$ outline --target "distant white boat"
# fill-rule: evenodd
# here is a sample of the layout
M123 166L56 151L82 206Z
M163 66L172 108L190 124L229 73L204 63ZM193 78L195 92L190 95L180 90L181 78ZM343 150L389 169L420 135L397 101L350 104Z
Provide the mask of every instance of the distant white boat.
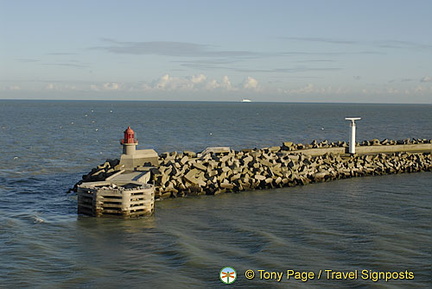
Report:
M243 98L241 102L244 103L248 103L253 102L249 99L244 98L244 100Z

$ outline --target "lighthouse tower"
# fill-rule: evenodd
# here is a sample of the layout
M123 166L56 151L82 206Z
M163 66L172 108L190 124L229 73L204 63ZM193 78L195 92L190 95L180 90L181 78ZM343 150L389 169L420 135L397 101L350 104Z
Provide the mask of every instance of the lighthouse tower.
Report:
M157 166L159 165L158 156L157 152L152 149L145 149L137 150L136 147L138 145L138 141L135 137L134 131L129 126L124 132L124 137L120 141L123 147L123 153L120 158L119 166L126 170L135 170L140 167Z
M128 127L124 132L124 137L120 142L123 146L123 154L128 155L134 155L136 151L136 147L138 144L138 142L135 138L135 134L133 130L132 130L129 125Z

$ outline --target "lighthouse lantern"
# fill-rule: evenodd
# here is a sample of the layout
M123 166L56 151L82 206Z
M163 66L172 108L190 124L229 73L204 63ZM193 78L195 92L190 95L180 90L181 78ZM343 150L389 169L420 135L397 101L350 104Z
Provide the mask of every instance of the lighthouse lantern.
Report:
M135 138L135 134L133 130L132 130L129 125L128 127L124 132L124 138L120 141L123 146L123 154L129 155L133 155L134 154L136 150L136 146L138 145L138 141Z

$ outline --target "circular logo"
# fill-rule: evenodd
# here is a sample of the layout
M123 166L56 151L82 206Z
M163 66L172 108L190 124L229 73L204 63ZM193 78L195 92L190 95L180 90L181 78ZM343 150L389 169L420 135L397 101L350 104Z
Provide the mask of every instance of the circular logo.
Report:
M253 270L249 269L250 270L246 270L244 274L247 279L250 280L254 279L255 277L255 272Z
M234 268L230 267L225 267L221 269L219 276L221 281L226 284L231 284L236 280L237 276L237 274Z

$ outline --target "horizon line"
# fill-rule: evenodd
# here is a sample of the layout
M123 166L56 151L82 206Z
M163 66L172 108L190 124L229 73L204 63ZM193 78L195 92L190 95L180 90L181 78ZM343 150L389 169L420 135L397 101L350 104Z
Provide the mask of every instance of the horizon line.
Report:
M55 101L64 102L105 102L169 102L210 103L244 103L240 100L159 100L150 100L128 99L124 99L120 100L116 99L74 99L42 98L22 98L18 99L4 98L0 98L0 101ZM249 105L255 103L265 104L276 103L304 104L348 104L381 105L432 105L432 102L429 103L425 102L412 103L402 102L333 102L311 101L256 101L252 100L252 101L244 105Z

